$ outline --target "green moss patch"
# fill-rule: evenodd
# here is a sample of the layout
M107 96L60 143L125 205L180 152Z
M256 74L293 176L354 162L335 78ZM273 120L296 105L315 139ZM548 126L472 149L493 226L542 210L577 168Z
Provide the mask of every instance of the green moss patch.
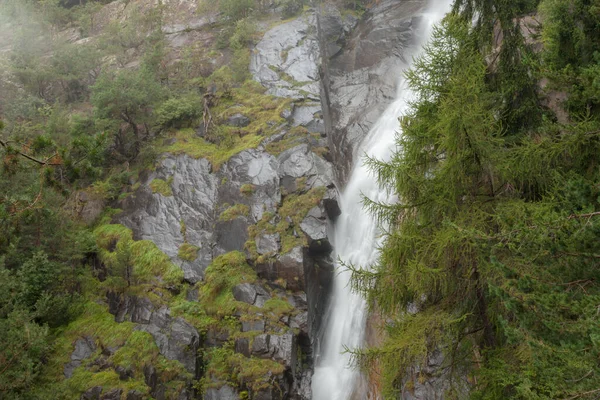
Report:
M241 216L248 216L250 211L249 207L244 204L237 204L231 207L230 207L221 213L219 217L219 221L230 221L235 219Z
M178 257L184 260L189 261L194 261L197 257L197 255L199 248L198 246L195 246L188 243L184 243L179 247L178 252Z
M241 193L246 196L251 196L254 192L255 188L254 185L250 184L245 184L240 187L240 193Z
M265 233L270 234L279 233L281 240L281 254L284 254L299 246L307 246L306 238L302 235L298 237L294 235L294 227L298 227L307 214L310 209L318 205L322 199L326 191L326 187L320 187L309 190L306 194L292 194L285 197L281 206L278 211L281 218L279 222L275 225L271 222L274 216L272 213L264 213L262 219L256 224L249 227L248 232L250 240L246 243L246 247L256 261L259 257L256 248L255 238L259 235ZM290 218L292 223L288 222Z
M165 181L161 179L154 179L149 185L153 193L158 193L166 197L174 196L171 188L172 178L172 177L167 181Z
M222 96L211 110L216 125L211 127L208 136L214 139L210 142L197 136L194 130L190 129L179 130L170 134L177 141L170 145L158 145L160 151L178 154L187 154L195 158L207 158L217 171L221 165L235 155L244 150L258 147L263 140L277 132L280 125L286 122L281 116L282 111L290 106L290 100L278 98L265 94L266 89L256 82L249 80L239 87L227 89L228 96ZM243 128L220 125L220 123L238 112L250 118L250 124ZM227 81L234 78L227 76L219 77L219 81ZM217 80L217 76L213 79L209 77L208 81Z
M109 268L109 279L104 283L108 286L115 284L115 279L129 279L128 286L145 284L160 287L180 284L183 278L183 271L171 262L170 258L165 254L150 240L134 241L131 230L119 224L108 224L97 227L94 232L99 250L98 253L101 260Z
M272 376L282 374L285 370L285 366L275 361L267 359L261 359L254 357L248 358L241 354L234 352L232 342L223 347L211 349L206 352L207 365L206 374L207 376L202 379L203 388L218 387L228 383L236 386L245 385L254 392L270 387L272 384L271 380Z
M161 151L176 154L186 154L195 158L205 158L211 162L214 170L218 170L223 163L227 161L233 156L244 150L258 147L258 146L264 138L256 135L249 135L242 137L235 135L230 136L231 140L219 145L209 142L202 138L198 137L192 129L185 129L175 133L171 136L176 138L176 142L171 145L161 147Z

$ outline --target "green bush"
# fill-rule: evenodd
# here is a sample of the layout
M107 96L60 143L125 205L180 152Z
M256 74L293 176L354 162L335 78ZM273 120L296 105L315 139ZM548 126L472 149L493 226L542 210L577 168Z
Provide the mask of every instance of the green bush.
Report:
M202 98L196 93L188 93L188 94L175 98L171 98L161 104L157 110L155 111L156 121L159 126L163 128L174 128L179 129L192 126L195 120L201 116L202 112Z
M257 5L255 0L219 0L219 11L227 18L235 20L236 21L248 17L253 8Z
M254 36L256 35L257 29L256 25L248 18L244 18L236 22L234 31L230 39L230 47L236 50L244 48L250 46L254 41Z

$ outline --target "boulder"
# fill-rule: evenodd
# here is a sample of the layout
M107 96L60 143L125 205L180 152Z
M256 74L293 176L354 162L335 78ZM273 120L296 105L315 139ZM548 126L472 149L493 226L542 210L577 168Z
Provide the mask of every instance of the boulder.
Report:
M154 306L150 300L146 298L112 292L108 292L107 296L109 308L109 312L115 316L115 321L120 323L126 321L135 322L133 323L149 324L154 308Z
M316 15L309 13L274 27L265 34L262 39L256 46L251 58L250 71L255 79L268 89L267 93L273 95L281 97L287 97L300 100L306 97L315 100L320 100L319 72L318 67L320 56L319 44L314 32L316 32Z
M281 279L286 282L286 289L294 291L305 290L305 270L306 256L303 247L299 247L294 248L288 253L278 256L275 261L257 265L256 269L259 276L270 281L276 281Z
M295 182L297 178L306 178L306 188L309 189L317 187L332 185L334 180L332 165L311 151L309 144L302 144L285 151L280 154L277 159L279 163L278 173L283 183L288 182L288 186L285 187L288 192L294 191L296 187L289 187L289 183Z
M236 113L227 119L225 123L226 125L243 128L249 125L251 121L250 118L247 117L240 113Z
M70 378L73 374L74 370L81 365L83 361L89 358L96 350L96 345L94 341L91 337L86 336L82 338L77 339L75 343L75 349L71 355L69 363L65 364L64 369L64 374L66 378Z
M144 395L140 392L136 390L132 390L127 393L126 400L142 400L144 399Z
M255 337L252 344L252 354L260 357L269 358L271 355L271 349L269 344L270 340L270 334L262 334Z
M335 221L342 212L338 200L338 193L336 187L331 187L327 189L327 190L322 200L323 205L327 214L327 216L331 221Z
M100 396L103 390L103 386L96 386L87 390L81 395L80 399L83 400L100 400Z
M236 339L234 349L236 353L238 353L242 354L246 357L250 357L250 352L249 339L247 338L238 338L240 339Z
M261 286L247 283L243 283L234 287L232 290L235 300L243 302L260 307L264 305L265 301L269 299L270 295L268 291Z
M300 225L301 229L308 238L309 246L309 250L311 254L326 254L331 253L332 247L329 241L327 232L328 228L328 220L324 208L317 206L311 209Z
M280 248L280 235L277 233L273 234L266 234L260 235L256 238L256 242L257 252L262 255L272 253L277 253Z
M260 331L264 332L265 328L265 321L263 320L256 320L254 321L242 321L242 332L255 331Z
M284 363L287 367L294 368L296 361L296 343L294 333L287 333L281 335L263 334L256 336L252 344L251 354L261 358L269 358Z
M196 368L196 360L200 337L196 329L180 317L173 319L170 315L170 311L165 306L153 313L148 325L139 325L135 329L146 331L152 335L158 347L161 354L169 360L175 360L181 362L189 372L194 373Z

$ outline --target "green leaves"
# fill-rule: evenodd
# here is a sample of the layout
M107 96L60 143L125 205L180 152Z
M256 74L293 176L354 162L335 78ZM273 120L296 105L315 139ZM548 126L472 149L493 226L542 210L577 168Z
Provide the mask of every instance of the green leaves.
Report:
M433 39L406 77L417 96L407 115L401 120L402 134L396 143L401 150L388 162L368 161L380 181L400 197L399 204L378 204L365 198L365 205L389 228L376 271L364 272L351 267L355 289L365 293L372 308L384 314L387 337L381 346L356 353L358 364L369 368L382 367L384 396L392 397L415 384L406 373L417 366L425 367L429 356L441 350L446 357L439 371L457 398L467 398L459 383L468 374L475 376L469 396L476 399L540 399L577 398L594 391L600 369L597 360L600 325L596 322L600 300L600 270L596 267L600 256L600 172L596 155L600 152L600 126L593 108L588 109L587 116L565 126L541 117L542 109L527 93L536 82L524 71L531 67L521 38L515 30L505 37L506 52L498 67L485 61L487 48L478 37L486 28L486 13L497 13L501 21L528 7L526 3L459 1L457 7L464 15L476 10L481 19L474 29L460 17L450 16L434 32ZM581 70L580 78L589 81L587 99L594 99L593 68Z

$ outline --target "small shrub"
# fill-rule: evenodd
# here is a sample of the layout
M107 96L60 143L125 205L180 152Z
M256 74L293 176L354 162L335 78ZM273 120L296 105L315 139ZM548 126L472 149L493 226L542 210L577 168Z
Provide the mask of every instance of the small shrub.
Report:
M256 26L249 18L245 18L236 22L234 31L230 39L229 44L232 49L237 50L248 47L249 45L253 44L254 40L257 30Z
M155 112L157 124L163 128L172 128L179 129L192 126L195 120L201 116L202 112L202 100L198 94L194 93L190 93L181 97L168 99Z

